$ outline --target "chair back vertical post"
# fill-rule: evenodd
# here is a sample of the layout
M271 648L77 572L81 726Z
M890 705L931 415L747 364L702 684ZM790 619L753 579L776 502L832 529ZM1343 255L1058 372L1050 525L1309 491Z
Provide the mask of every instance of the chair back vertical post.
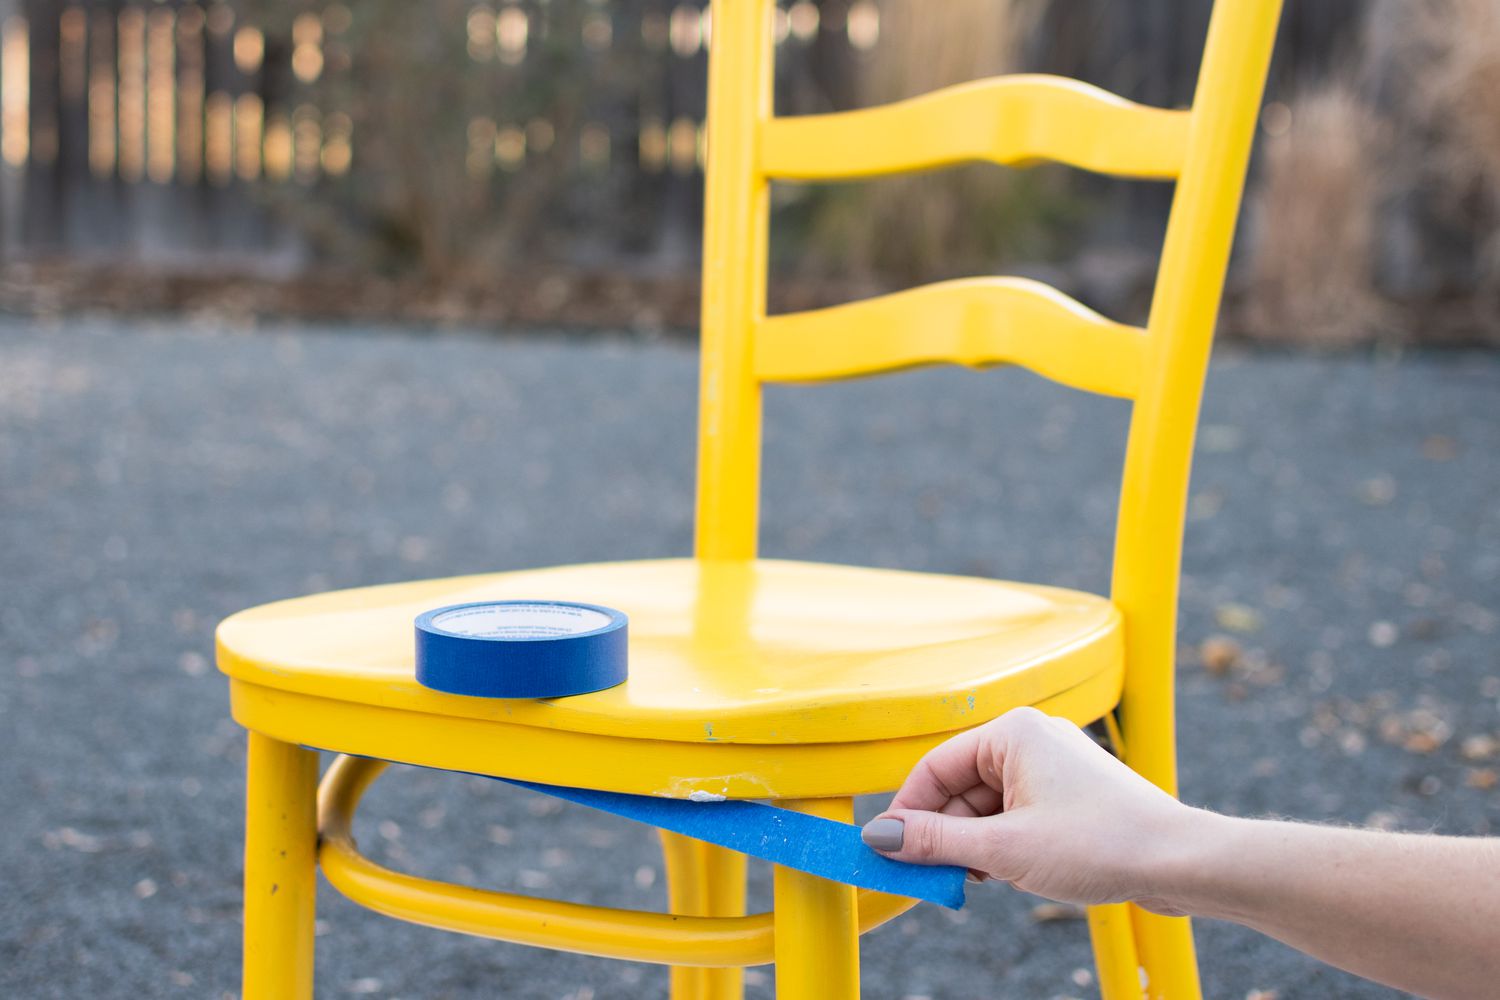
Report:
M1175 654L1182 546L1191 458L1206 371L1266 75L1280 14L1281 0L1218 0L1213 12L1194 100L1188 147L1174 198L1148 324L1147 360L1130 427L1116 536L1112 596L1124 615L1127 669L1120 711L1127 763L1162 788L1176 793ZM1135 909L1133 915L1148 997L1196 997L1201 994L1188 922Z
M1147 357L1141 390L1131 420L1117 528L1112 595L1126 616L1128 673L1122 710L1126 744L1136 768L1169 791L1176 787L1171 735L1172 684L1177 598L1189 472L1202 390L1265 76L1281 0L1220 0L1214 11L1195 101L1187 160L1175 195L1148 325Z
M768 217L768 182L760 166L761 128L772 112L773 60L771 5L764 0L715 0L712 4L707 119L709 154L706 169L705 220L702 273L700 409L696 530L696 553L701 559L751 559L756 553L760 463L761 393L752 362L754 332L765 315Z
M1125 394L1134 398L1116 532L1112 596L1124 616L1127 666L1120 711L1127 763L1161 787L1176 793L1174 662L1179 581L1189 472L1199 408L1264 83L1282 0L1216 0L1184 145L1150 316ZM757 553L762 380L804 380L802 353L757 352L756 334L799 334L780 346L805 342L796 324L820 323L829 316L766 317L769 175L824 178L847 174L808 152L796 129L856 128L859 115L774 123L771 6L766 0L713 0L708 102L709 155L706 177L696 554L706 560L745 560ZM1101 391L1084 363L1102 345L1134 350L1129 331L1030 286L992 282L983 289L936 288L847 308L868 310L865 334L902 326L898 304L925 295L934 303L965 307L985 293L997 301L995 315L964 335L949 360L970 363L1027 358L1042 372L1058 345L1033 350L1003 339L976 353L967 349L980 333L1029 320L1054 329L1068 320L1086 335L1056 370L1064 382ZM1122 113L1114 101L1030 77L1005 84L1016 101L1070 101L1068 115L1016 118L1031 128L1022 144L1092 168L1146 177L1171 172L1149 154L1156 150L1173 167L1180 133L1170 117L1127 112L1159 127L1155 141L1134 137L1122 161L1052 126L1104 125ZM1188 923L1135 910L1132 915L1149 997L1197 997L1200 992ZM813 373L813 381L880 371L866 340L837 346L853 352L854 362ZM1020 163L1029 159L999 141L994 145L930 154L939 159L983 158ZM998 86L987 95L977 88L932 97L933 111L1002 97ZM865 172L913 169L900 155Z

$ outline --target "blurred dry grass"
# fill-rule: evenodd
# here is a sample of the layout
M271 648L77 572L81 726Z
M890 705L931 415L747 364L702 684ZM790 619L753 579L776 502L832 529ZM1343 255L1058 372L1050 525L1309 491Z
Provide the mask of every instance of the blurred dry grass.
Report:
M1387 129L1346 79L1339 78L1298 99L1292 106L1272 105L1268 110L1260 181L1247 219L1255 236L1255 252L1249 264L1249 297L1243 322L1245 331L1256 338L1332 346L1361 341L1383 325L1386 310L1372 283L1378 209L1387 189L1386 153L1389 142Z
M1500 331L1500 3L1495 0L1400 0L1372 6L1357 60L1338 68L1329 79L1268 106L1260 142L1262 163L1247 206L1252 252L1245 266L1245 303L1234 327L1256 338L1328 346L1356 343L1401 331L1407 339L1494 339ZM1382 270L1378 258L1386 241L1400 241L1402 232L1419 233L1420 244Z
M1422 48L1426 57L1423 72L1413 74L1415 106L1437 126L1440 142L1433 152L1455 183L1480 185L1493 195L1500 195L1500 75L1500 5L1493 0L1426 0L1413 8L1414 43Z
M1412 8L1413 26L1409 44L1418 54L1411 99L1415 112L1433 127L1436 141L1428 153L1428 168L1420 174L1443 185L1451 208L1461 213L1474 209L1473 199L1492 216L1500 215L1500 4L1494 0L1424 0ZM1482 294L1490 311L1500 305L1500 234L1492 227L1480 239L1478 269Z

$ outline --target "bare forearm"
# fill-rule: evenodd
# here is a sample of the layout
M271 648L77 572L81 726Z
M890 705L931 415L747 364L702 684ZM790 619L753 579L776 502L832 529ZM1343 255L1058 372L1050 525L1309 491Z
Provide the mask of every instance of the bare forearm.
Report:
M1492 997L1500 986L1500 843L1492 839L1402 835L1270 821L1234 819L1194 810L1183 832L1184 843L1161 875L1160 896L1167 905L1194 915L1230 920L1253 928L1354 973L1433 998Z

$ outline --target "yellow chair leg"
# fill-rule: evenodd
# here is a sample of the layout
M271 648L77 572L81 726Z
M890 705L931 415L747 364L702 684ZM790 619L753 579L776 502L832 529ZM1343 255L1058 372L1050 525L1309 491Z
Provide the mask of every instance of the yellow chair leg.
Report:
M746 860L744 855L677 834L661 830L671 912L686 915L715 916L739 916L745 914ZM674 967L671 972L671 1000L740 1000L743 994L743 970L738 968Z
M1130 911L1126 903L1090 907L1088 911L1088 924L1094 953L1102 1000L1141 1000L1142 990Z
M708 894L708 916L740 916L745 913L747 856L713 845L704 845L703 862L704 881ZM707 973L704 994L705 1000L742 1000L744 972L742 968L717 968L703 970Z
M317 828L316 809L318 754L251 731L248 744L244 884L243 1000L311 1000L313 984Z
M701 862L701 848L707 845L688 837L662 830L661 836L668 892L669 912L684 915L701 915L706 903L699 877ZM700 967L678 967L670 969L670 1000L698 1000L702 996L705 970Z
M775 953L777 1000L853 1000L860 995L857 893L853 887L778 866L774 870ZM806 800L787 800L776 803L782 807L845 822L852 822L853 806L851 798Z
M1145 1000L1200 1000L1202 994L1195 948L1189 919L1181 917L1167 917L1131 906L1131 915L1139 958L1142 966L1152 972L1145 985Z

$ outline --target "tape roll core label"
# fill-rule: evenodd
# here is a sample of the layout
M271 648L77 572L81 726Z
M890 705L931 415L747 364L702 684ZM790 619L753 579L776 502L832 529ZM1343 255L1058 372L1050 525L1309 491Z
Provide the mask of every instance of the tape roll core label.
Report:
M574 605L535 603L513 603L456 607L433 615L429 621L432 626L446 632L472 638L493 638L515 640L541 639L588 634L610 626L613 622L607 615L593 609Z

